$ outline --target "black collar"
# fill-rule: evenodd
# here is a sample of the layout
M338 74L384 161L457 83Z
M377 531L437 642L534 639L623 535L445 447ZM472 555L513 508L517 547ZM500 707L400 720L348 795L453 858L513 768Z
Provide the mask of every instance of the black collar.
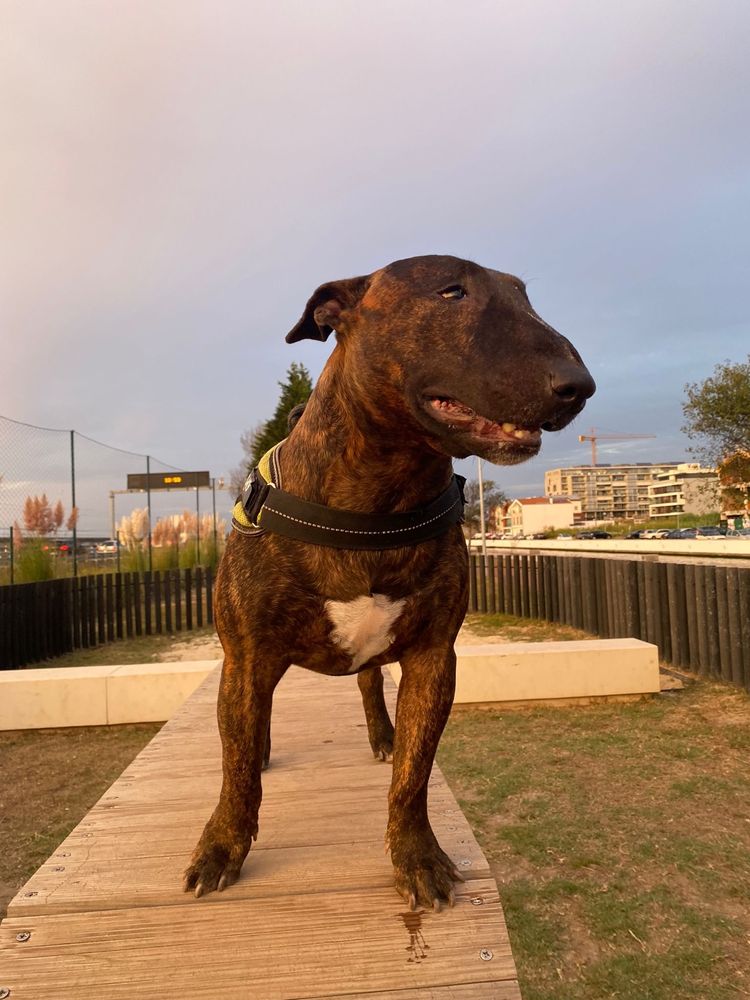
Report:
M425 507L393 514L369 514L333 508L303 500L281 489L278 453L280 444L249 473L233 514L233 527L240 532L254 534L260 531L269 531L307 543L340 549L381 550L417 544L443 534L452 526L463 522L463 510L465 499L463 494L464 478L454 474L447 489Z

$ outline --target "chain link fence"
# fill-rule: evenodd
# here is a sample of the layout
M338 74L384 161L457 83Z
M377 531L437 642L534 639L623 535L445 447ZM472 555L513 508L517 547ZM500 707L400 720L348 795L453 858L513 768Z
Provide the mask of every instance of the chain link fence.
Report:
M39 427L0 416L0 584L31 582L98 572L161 570L215 565L221 552L227 528L229 497L223 490L223 480L205 476L208 487L187 490L176 485L145 490L128 488L129 474L164 474L167 480L180 480L183 471L154 457L113 447L75 431Z

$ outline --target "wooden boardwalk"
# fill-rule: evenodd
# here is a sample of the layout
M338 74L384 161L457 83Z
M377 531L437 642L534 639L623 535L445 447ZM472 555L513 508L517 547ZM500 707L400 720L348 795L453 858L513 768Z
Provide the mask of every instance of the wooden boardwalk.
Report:
M451 911L410 913L394 889L391 865L383 845L390 766L372 759L355 679L324 678L293 668L278 688L274 708L272 765L265 774L259 837L237 883L226 891L197 900L180 889L182 871L217 797L220 781L220 747L215 719L218 670L191 697L16 896L0 929L0 995L13 1000L186 1000L289 1000L293 998L481 1000L521 1000L496 885L470 828L437 766L431 779L430 812L436 835L466 877ZM387 681L392 704L396 689Z

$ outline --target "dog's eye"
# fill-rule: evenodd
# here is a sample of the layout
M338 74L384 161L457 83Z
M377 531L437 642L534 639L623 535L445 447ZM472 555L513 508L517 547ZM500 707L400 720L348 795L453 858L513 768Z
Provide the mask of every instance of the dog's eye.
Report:
M451 285L439 292L440 296L447 300L457 300L466 297L467 293L463 287L459 285Z

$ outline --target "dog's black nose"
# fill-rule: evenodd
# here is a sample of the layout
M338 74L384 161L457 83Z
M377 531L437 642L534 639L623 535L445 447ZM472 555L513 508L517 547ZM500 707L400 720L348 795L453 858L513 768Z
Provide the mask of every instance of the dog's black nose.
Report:
M575 364L560 366L550 375L551 387L556 396L565 403L581 403L592 396L596 388L595 383L589 372L584 366Z

